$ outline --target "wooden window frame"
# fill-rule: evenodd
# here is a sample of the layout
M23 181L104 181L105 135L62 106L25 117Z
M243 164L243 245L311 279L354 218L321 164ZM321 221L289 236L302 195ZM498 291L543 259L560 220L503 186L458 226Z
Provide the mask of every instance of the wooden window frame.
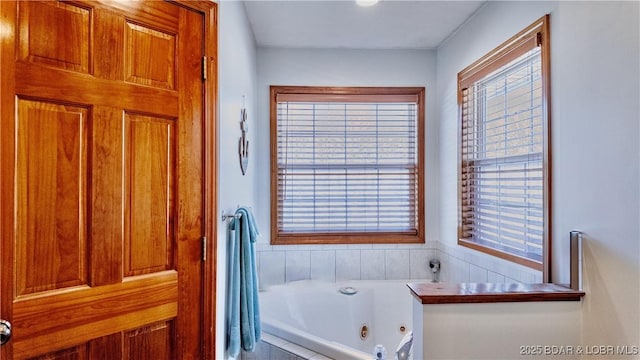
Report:
M551 113L550 94L550 51L549 14L541 18L458 73L458 244L493 256L537 270L542 271L543 282L550 282L551 246L551 189L550 126ZM543 157L542 161L543 175L543 218L542 263L481 244L470 239L462 238L462 191L463 183L461 174L463 169L462 152L462 98L463 91L477 81L484 78L496 70L506 65L524 53L524 49L537 46L541 47L542 113Z
M424 165L425 91L425 87L323 87L301 86L270 86L270 111L271 177L271 245L325 244L382 244L405 243L425 243L424 228L425 219L424 198ZM375 102L381 95L388 99L393 96L397 96L398 101L411 97L416 100L417 106L417 228L416 234L409 234L389 232L350 232L328 233L313 232L295 233L281 233L278 227L278 200L277 127L277 101L279 96L299 100L329 99L343 102L356 101L368 101Z

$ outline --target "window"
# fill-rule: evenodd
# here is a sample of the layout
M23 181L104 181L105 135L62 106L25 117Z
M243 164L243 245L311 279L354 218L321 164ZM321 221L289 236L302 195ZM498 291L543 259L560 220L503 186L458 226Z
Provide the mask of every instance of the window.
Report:
M272 244L373 243L407 243L424 242L423 146L424 140L424 88L355 88L333 87L293 87L271 86L271 164Z
M458 95L460 121L459 216L459 244L543 271L543 277L547 278L548 270L545 266L550 246L549 233L549 206L550 186L548 141L549 137L549 66L548 19L544 17L458 74Z

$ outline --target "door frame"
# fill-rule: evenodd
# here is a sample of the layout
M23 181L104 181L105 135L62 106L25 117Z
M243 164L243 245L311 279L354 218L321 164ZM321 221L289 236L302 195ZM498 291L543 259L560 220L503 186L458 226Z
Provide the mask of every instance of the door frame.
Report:
M218 34L217 30L218 18L218 4L210 0L166 0L202 14L204 22L204 52L207 60L203 62L206 79L203 83L203 97L202 102L204 118L203 123L203 164L204 178L202 186L203 219L202 224L202 233L207 239L203 248L203 255L206 259L202 265L202 287L201 331L200 338L202 359L215 359L216 317L216 244L217 224L214 217L217 211L218 162L217 158L218 94L218 73L217 52ZM14 66L16 39L16 3L12 1L0 1L0 70L0 88L2 88L1 98L12 98L15 91L15 78L4 74L14 74ZM9 319L12 311L12 293L0 290L0 318ZM3 205L0 211L0 236L14 236L14 229L9 216L5 216L6 209ZM0 183L0 204L4 204L14 198L14 188ZM4 241L0 241L0 263L12 265L13 253L2 248ZM1 107L4 101L0 101L0 116L14 117L15 106ZM11 133L13 129L0 129L0 148L6 147L8 142L2 141L3 133ZM6 346L0 349L0 358L11 358ZM7 162L0 158L0 171L8 171ZM2 265L0 272L10 272L12 267Z
M203 263L203 300L201 336L202 352L203 359L215 359L216 329L216 298L215 294L217 283L216 273L217 255L216 248L217 222L215 221L218 208L218 157L217 152L218 116L218 4L210 0L170 0L188 8L202 13L204 17L204 51L206 58L204 62L206 78L203 91L204 119L203 123L204 147L203 167L204 171L203 197L203 233L206 238L203 253L206 259Z

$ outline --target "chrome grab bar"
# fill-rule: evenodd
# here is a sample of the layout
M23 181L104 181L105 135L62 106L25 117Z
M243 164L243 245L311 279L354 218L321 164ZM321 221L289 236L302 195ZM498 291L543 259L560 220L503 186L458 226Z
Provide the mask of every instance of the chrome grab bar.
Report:
M582 242L583 236L582 232L574 230L570 232L570 288L574 290L583 291L583 276L582 269L583 249Z

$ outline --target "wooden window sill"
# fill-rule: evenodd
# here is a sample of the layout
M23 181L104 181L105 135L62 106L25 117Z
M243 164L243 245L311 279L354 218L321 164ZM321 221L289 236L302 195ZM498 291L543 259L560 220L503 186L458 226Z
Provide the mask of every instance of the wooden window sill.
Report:
M422 304L441 304L518 302L564 301L579 301L585 295L585 291L576 291L564 286L549 283L531 284L512 283L508 284L496 283L459 283L455 284L445 283L409 283L407 285L416 299L420 300Z

